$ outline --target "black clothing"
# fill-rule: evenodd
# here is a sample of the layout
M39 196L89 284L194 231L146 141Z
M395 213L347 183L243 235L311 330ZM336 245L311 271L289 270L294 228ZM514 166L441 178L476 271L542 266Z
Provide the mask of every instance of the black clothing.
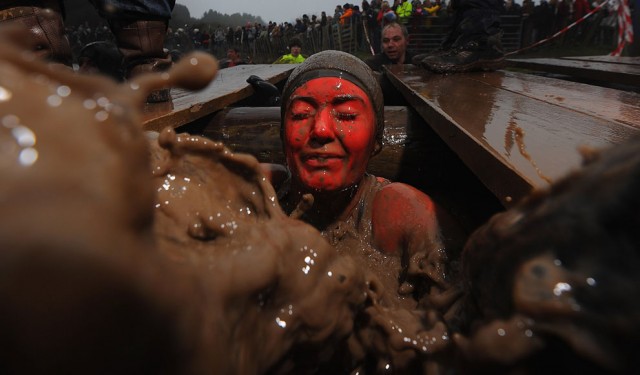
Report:
M380 53L366 59L365 62L372 70L382 73L383 72L382 67L384 65L391 65L395 63L392 60L388 58L386 54ZM414 55L415 54L408 50L405 52L405 56L404 63L410 65Z
M384 73L382 66L385 65L393 65L394 63L385 53L380 53L366 59L365 62L372 70L379 73L379 82L382 90L385 106L392 105L406 105L404 98L398 92L389 80ZM415 54L407 50L405 53L405 57L404 64L410 64Z

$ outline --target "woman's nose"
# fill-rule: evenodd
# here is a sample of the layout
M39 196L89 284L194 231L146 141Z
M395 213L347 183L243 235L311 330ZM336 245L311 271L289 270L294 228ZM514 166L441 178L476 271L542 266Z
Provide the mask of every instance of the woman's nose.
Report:
M329 109L322 109L316 116L313 126L311 130L311 138L318 140L330 140L334 138L333 122L331 114Z

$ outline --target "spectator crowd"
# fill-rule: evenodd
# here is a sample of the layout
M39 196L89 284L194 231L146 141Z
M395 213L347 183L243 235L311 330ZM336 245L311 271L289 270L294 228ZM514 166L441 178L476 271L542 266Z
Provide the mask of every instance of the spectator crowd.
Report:
M337 36L341 30L349 30L354 40L355 49L347 52L360 51L368 55L381 52L381 29L392 21L407 25L410 42L412 33L418 32L420 26L428 25L435 18L447 20L451 18L451 10L446 0L370 0L364 0L359 4L346 3L336 6L332 13L323 12L319 15L303 14L293 22L247 23L243 25L229 26L196 24L168 30L165 46L175 56L194 49L208 51L223 60L230 48L244 57L244 62L271 63L279 56L289 53L289 43L294 38L301 41L303 54L308 55L326 49L347 49L340 45ZM520 47L525 47L550 36L586 14L605 0L545 0L523 0L522 5L510 0L506 0L503 15L519 17L521 21ZM562 43L578 43L614 47L617 42L617 16L612 6L607 6L568 33ZM91 28L87 24L68 28L68 34L76 56L85 45L95 41L109 41L113 39L106 24Z

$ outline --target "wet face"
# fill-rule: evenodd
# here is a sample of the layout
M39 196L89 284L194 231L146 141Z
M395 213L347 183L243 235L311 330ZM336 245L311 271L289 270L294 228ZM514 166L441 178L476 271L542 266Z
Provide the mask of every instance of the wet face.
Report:
M387 56L390 59L395 62L397 62L404 59L406 48L407 50L408 41L405 37L400 27L390 27L384 30L382 38L382 43L383 51Z
M288 164L295 179L310 190L323 191L336 191L345 189L359 182L365 172L370 157L374 148L375 124L375 115L370 99L362 89L348 80L335 77L323 77L310 80L294 91L285 114L285 151Z

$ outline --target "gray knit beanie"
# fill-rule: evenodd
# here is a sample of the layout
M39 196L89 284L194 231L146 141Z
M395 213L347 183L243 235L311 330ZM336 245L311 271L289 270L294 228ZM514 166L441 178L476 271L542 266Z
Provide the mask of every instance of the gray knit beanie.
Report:
M285 114L288 107L291 94L304 83L314 78L334 76L344 78L360 87L370 97L376 118L376 132L375 137L376 141L375 152L381 150L384 128L384 105L382 92L378 81L373 74L371 69L360 59L350 54L341 51L327 50L312 55L297 67L291 73L283 89L281 111L281 138L284 133L284 126Z

